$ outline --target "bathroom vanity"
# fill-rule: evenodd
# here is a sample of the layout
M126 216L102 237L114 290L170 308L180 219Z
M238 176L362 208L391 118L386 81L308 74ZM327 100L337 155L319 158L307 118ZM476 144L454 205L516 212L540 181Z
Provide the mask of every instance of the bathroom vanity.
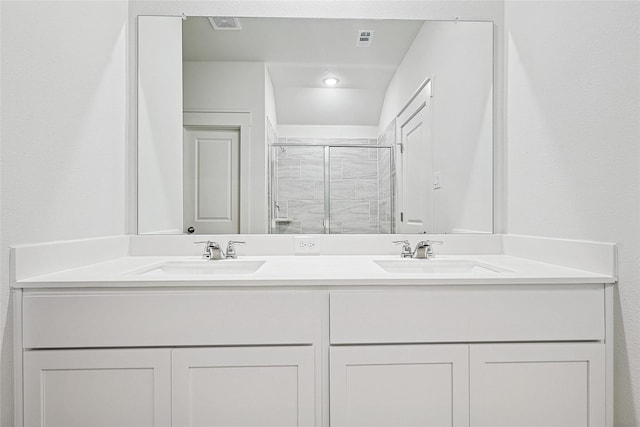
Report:
M432 260L400 259L399 255L241 256L237 260L203 261L194 256L160 256L135 248L136 242L109 244L127 248L125 256L37 275L28 259L44 249L37 247L14 248L15 271L16 374L17 426L317 426L612 426L612 292L615 272L589 271L524 258L503 253L441 255ZM614 266L614 246L598 246L572 254L586 263L596 253L599 258L595 264ZM564 242L564 249L551 250L560 260L571 244ZM501 241L493 246L511 248L518 245ZM497 242L502 236L487 237Z

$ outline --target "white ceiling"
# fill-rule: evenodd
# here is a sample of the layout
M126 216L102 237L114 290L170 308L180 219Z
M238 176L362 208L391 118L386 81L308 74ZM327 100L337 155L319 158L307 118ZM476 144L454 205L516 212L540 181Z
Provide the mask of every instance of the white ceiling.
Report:
M422 25L423 21L271 18L239 18L242 29L238 31L214 31L206 17L189 17L183 26L183 56L185 61L258 61L266 63L273 83L279 124L377 125L386 89L398 66ZM375 31L370 48L356 48L357 30L371 30ZM337 76L341 81L337 88L325 88L320 81L327 75Z

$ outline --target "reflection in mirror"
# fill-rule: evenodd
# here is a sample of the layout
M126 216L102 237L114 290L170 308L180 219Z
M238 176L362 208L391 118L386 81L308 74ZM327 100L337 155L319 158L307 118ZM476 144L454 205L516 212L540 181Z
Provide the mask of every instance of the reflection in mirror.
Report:
M355 139L351 140L331 139L297 139L289 138L286 143L271 144L271 195L273 202L271 232L278 234L308 234L312 233L353 234L387 234L392 232L392 197L391 146L377 146L375 139Z
M217 19L191 16L185 21L171 17L140 17L138 32L138 233L241 233L492 233L493 24L486 22L266 18ZM166 45L157 45L159 37L181 39L181 46L167 53ZM179 58L181 71L167 66Z

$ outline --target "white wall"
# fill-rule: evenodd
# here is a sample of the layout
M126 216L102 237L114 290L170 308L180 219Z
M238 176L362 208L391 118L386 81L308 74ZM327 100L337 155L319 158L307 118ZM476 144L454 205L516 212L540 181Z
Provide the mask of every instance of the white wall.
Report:
M268 68L265 64L264 68L265 80L265 116L270 122L274 129L277 129L278 124L276 106L276 102L273 84L271 77L268 70Z
M278 87L276 91L276 104L281 118L280 123L288 125L344 125L372 126L376 125L382 108L383 90L375 89L310 87Z
M627 427L640 425L640 281L640 4L636 2L534 1L536 2L506 2L506 23L508 43L508 116L507 229L509 233L614 242L618 244L619 281L615 307L615 426Z
M145 16L139 18L138 25L138 139L138 234L181 234L183 230L183 163L182 50L182 19L174 17L153 17Z
M278 137L299 138L338 138L361 139L376 139L378 136L378 130L377 126L352 126L330 125L279 125L277 129L278 131Z
M395 74L387 90L379 127L381 134L427 78L432 79L432 100L434 151L433 165L434 171L441 171L441 188L434 191L434 230L441 232L461 231L480 232L493 232L492 179L493 139L493 24L489 22L441 22L424 23Z
M127 113L126 96L127 88L126 50L127 46L127 3L123 1L62 2L26 1L0 2L1 14L1 142L1 235L0 239L2 274L0 286L1 325L2 329L1 416L0 425L12 426L13 404L12 305L10 301L8 247L15 244L125 234L125 148Z
M265 135L266 124L265 93L265 65L260 62L200 62L184 61L183 66L184 110L206 110L251 112L251 117L250 188L251 196L249 233L266 233L268 220L267 201L267 180L266 155L267 151Z

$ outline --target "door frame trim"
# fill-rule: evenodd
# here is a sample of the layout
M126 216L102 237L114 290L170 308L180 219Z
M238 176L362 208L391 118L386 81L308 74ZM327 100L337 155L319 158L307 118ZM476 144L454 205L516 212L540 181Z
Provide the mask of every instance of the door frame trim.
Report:
M243 172L251 171L251 112L245 111L213 110L185 110L183 114L183 129L189 127L199 127L211 129L239 129L240 160L239 183L239 199L240 233L250 233L251 192L250 179L243 177Z
M395 173L394 192L396 196L396 202L394 208L394 232L404 232L404 223L401 219L401 214L404 204L403 195L400 187L403 185L403 180L404 168L402 160L402 130L403 126L422 110L426 109L427 119L429 132L427 137L433 142L433 116L431 100L433 93L433 79L429 76L415 91L404 106L400 110L395 119L395 146L394 153L396 169Z

